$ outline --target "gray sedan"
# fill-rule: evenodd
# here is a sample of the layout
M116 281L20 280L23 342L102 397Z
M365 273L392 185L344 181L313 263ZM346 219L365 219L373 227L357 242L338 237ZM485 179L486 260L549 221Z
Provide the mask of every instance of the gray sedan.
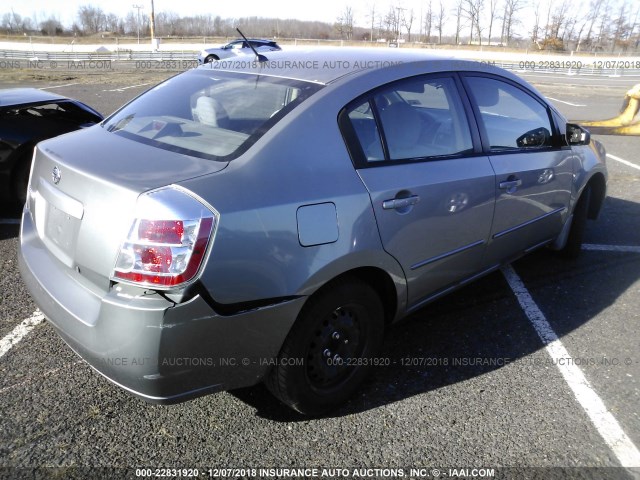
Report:
M586 219L596 219L606 194L607 174L604 149L582 127L570 123L531 86L509 72L479 63L450 60L410 51L344 49L268 53L266 60L235 63L230 71L215 63L178 75L148 91L96 126L37 145L20 235L20 266L24 280L43 313L71 348L108 379L145 400L160 403L179 402L202 394L264 383L282 402L305 414L317 415L349 399L372 368L389 360L377 356L388 326L431 301L535 249L546 246L570 258L579 254Z

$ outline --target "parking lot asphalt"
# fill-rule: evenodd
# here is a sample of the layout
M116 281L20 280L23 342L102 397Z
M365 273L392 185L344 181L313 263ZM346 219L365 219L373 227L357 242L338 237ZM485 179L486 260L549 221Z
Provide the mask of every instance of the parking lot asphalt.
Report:
M262 386L208 396L174 406L152 406L134 398L109 383L76 357L46 322L38 323L0 358L0 477L24 472L18 468L49 467L60 476L79 467L198 468L202 477L222 468L348 468L392 468L426 468L421 478L435 477L433 469L442 477L475 475L456 475L456 469L494 468L496 478L638 478L639 472L621 468L620 452L611 446L546 348L502 273L496 272L424 308L388 332L381 357L390 358L390 365L376 368L368 383L350 403L321 420L296 416L272 398ZM569 262L544 249L517 261L512 267L570 357L563 362L577 366L636 451L640 443L640 306L640 137L598 136L611 156L636 164L638 169L609 157L609 194L599 221L588 223L585 249L579 259ZM572 120L594 120L617 115L625 91L633 85L615 80L552 76L525 75ZM0 228L0 338L6 339L37 310L21 282L16 263L18 207L2 206ZM104 83L98 79L21 79L19 84L45 88L80 99L106 114L160 80L163 75L156 72L148 77L121 75ZM0 87L17 86L0 77ZM384 472L368 471L374 476L385 477Z

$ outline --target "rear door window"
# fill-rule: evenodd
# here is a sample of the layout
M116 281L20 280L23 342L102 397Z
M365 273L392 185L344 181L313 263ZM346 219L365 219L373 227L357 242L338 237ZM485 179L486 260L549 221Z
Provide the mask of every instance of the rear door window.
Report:
M348 116L356 136L368 162L384 161L385 158L377 124L373 114L370 101L366 101L357 105L349 111Z
M455 81L452 77L415 77L394 83L373 93L347 110L347 117L367 163L387 161L416 161L451 156L459 156L473 152L473 142L464 108L457 89Z

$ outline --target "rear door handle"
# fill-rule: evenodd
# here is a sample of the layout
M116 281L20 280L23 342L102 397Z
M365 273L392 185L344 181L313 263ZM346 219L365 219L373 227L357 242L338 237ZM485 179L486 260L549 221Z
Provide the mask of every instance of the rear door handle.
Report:
M421 198L417 195L414 195L409 197L403 198L396 198L383 201L382 207L386 210L399 209L405 208L417 204Z
M509 177L508 181L504 181L499 183L499 187L500 189L504 189L509 193L514 193L522 184L522 180L518 179L514 177Z
M506 181L500 183L499 185L500 189L508 189L516 187L520 187L522 184L522 182L519 178L518 180Z

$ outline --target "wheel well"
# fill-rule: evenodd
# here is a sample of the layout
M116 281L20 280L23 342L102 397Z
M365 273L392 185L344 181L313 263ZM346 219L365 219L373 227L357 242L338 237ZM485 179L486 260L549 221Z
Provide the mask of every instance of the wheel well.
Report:
M390 324L395 317L397 309L397 295L395 286L390 276L384 271L378 268L372 267L363 267L345 272L324 285L320 290L325 288L329 288L332 283L338 280L347 277L355 278L362 282L367 284L373 288L379 296L384 308L384 315L385 325Z
M591 189L591 197L588 212L588 218L593 220L597 219L604 201L606 193L606 184L604 176L600 173L597 173L589 180L588 185Z

